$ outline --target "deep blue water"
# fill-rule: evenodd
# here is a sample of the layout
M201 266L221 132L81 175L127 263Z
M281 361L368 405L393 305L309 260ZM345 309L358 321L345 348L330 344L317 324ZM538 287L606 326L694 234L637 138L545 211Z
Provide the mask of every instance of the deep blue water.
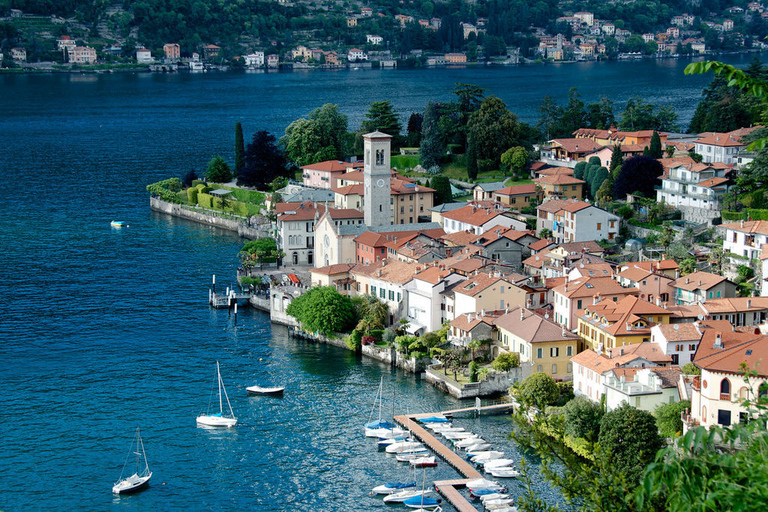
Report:
M405 122L410 111L421 111L428 100L448 101L455 82L474 83L501 97L522 120L535 123L537 104L548 93L563 99L571 86L576 86L587 103L609 95L618 105L637 94L655 103L674 105L686 125L708 77L685 77L683 61L642 62L503 68L244 74L0 75L0 167L4 176L0 202L0 340L3 462L0 466L0 510L140 508L154 510L344 510L383 508L366 494L376 483L406 477L406 469L374 450L361 434L381 375L397 396L397 411L425 412L455 407L458 403L415 378L341 350L294 341L262 313L242 310L237 327L225 311L212 311L205 305L211 273L222 287L233 280L241 241L233 234L149 212L145 184L203 166L217 152L231 159L234 122L242 120L246 133L265 128L279 135L290 122L326 102L338 103L356 129L371 101L391 99ZM151 489L134 497L114 498L109 489L118 477L136 426L141 426L151 467L155 472ZM232 432L196 429L194 417L207 407L216 360L221 361L222 373L240 424ZM515 451L504 435L510 426L504 417L467 423ZM285 398L247 398L243 387L254 383L287 385ZM457 474L441 463L429 479L455 478ZM108 226L112 219L128 220L132 227L118 231ZM544 483L538 483L541 494L556 496Z

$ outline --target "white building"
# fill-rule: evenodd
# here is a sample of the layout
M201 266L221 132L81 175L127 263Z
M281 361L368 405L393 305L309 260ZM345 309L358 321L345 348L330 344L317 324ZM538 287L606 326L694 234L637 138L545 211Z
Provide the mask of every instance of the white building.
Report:
M448 317L443 304L441 293L449 286L465 279L463 276L438 266L430 266L417 273L403 286L407 296L407 317L412 331L416 332L422 328L427 332L433 332L439 330L444 322L454 317Z
M763 245L768 243L768 221L759 220L757 221L743 221L725 224L722 225L726 232L723 242L723 251L732 253L753 260L761 257Z
M681 372L679 368L646 367L614 368L604 373L604 382L606 394L606 406L609 411L618 408L624 403L645 411L652 412L660 405L679 402L678 382Z
M703 335L703 331L699 327L698 321L693 323L657 324L651 328L651 342L657 344L663 353L672 357L672 364L676 366L682 366L693 361L694 356Z
M748 144L742 142L742 137L750 133L758 127L742 128L726 133L711 133L695 141L695 152L703 157L703 163L721 162L727 164L731 164L735 163L737 153Z
M518 220L513 214L508 213L507 209L501 203L497 203L493 206L482 206L474 204L469 204L461 208L442 213L443 221L443 226L447 234L463 231L468 231L477 234L484 234L488 229L499 226L524 231L527 229L526 224L522 221Z
M154 58L153 58L150 50L143 48L137 48L136 51L136 57L137 63L142 64L150 64L154 62Z
M256 51L244 56L244 62L246 68L260 68L264 66L265 62L265 55L263 51Z
M391 209L390 193L391 189L391 136L377 131L363 135L364 153L364 200L363 209L366 226L376 226L392 224L390 213Z
M347 60L350 62L364 61L368 60L367 54L361 49L354 48L349 50L347 56Z
M366 36L366 42L373 45L379 45L383 43L383 37L378 35L374 35L368 34Z
M608 394L608 387L609 373L616 369L623 368L644 368L657 367L654 363L640 356L633 354L622 355L614 358L609 357L592 350L585 350L571 357L573 376L573 388L575 396L584 396L597 403L601 403L601 397ZM619 386L612 382L614 388ZM618 383L622 382L619 377Z
M681 164L670 169L668 177L662 179L662 187L657 192L657 201L663 201L674 208L685 207L692 207L720 212L721 206L721 198L727 191L729 187L729 179L724 177L725 169L719 169L706 164Z

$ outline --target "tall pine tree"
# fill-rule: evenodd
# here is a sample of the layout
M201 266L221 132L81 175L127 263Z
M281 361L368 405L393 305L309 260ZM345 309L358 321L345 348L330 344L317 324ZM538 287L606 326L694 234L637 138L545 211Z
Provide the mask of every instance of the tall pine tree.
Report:
M427 168L440 164L441 157L445 152L446 147L439 130L437 109L434 103L428 102L423 119L422 127L420 151L420 162L423 167Z
M235 176L238 176L240 172L244 166L244 142L242 126L240 122L237 122L235 129L236 132L235 137Z
M657 159L662 158L663 154L663 149L662 149L660 137L657 131L654 130L651 138L649 152L649 156Z
M609 166L609 170L612 172L623 163L623 153L621 149L620 145L616 144L613 148L612 154Z

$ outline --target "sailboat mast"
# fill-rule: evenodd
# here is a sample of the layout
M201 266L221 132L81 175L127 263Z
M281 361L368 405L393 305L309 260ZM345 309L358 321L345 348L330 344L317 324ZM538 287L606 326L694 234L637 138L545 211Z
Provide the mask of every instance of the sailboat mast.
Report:
M383 375L380 380L379 395L379 422L381 422L381 413L383 398Z
M137 428L136 443L136 473L138 476L139 472L139 465L140 459L139 444L141 441L140 434L140 430L138 426ZM142 450L143 448L143 443L142 445Z
M218 387L219 395L220 409L220 413L223 413L222 395L221 390L221 380L219 363L217 360L217 371Z

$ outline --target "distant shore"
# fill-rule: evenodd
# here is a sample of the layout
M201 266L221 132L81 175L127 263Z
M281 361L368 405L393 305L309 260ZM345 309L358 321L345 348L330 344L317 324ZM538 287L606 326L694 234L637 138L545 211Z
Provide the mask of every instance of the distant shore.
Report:
M192 72L187 66L182 66L175 70L152 70L149 65L129 64L120 64L113 66L102 64L94 66L65 67L58 63L36 63L17 68L0 68L0 74L31 74L48 73L81 74L136 73L201 73L200 71ZM307 65L303 63L299 66L294 66L294 63L282 63L279 68L256 68L252 69L228 66L211 65L203 72L261 72L266 73L302 71L333 71L379 69L385 69L396 70L398 66L374 66L371 62L357 64L348 64L343 66ZM606 59L580 60L563 60L559 61L523 59L520 63L509 63L498 61L487 61L442 65L399 66L400 69L449 69L473 67L499 67L562 64L595 63L610 62ZM760 54L768 51L763 49L750 49L740 51L720 52L692 55L661 55L657 56L622 54L615 61L652 60L715 58L723 55Z

